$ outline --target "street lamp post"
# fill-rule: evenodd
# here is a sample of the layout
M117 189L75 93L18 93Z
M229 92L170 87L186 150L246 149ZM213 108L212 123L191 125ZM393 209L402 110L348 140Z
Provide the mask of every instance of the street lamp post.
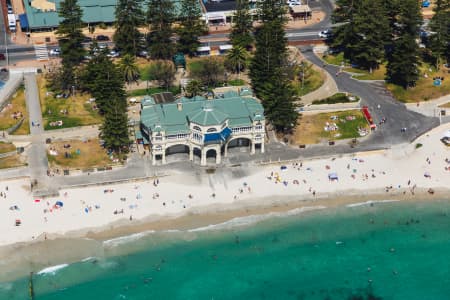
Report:
M6 26L4 27L4 31L5 47L5 51L6 63L8 69L9 67L9 59L8 50L7 37Z

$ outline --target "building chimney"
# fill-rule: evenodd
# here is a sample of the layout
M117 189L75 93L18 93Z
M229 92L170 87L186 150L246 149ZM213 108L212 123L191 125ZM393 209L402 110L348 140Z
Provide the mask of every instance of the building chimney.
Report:
M178 111L182 111L182 103L177 103L177 107Z

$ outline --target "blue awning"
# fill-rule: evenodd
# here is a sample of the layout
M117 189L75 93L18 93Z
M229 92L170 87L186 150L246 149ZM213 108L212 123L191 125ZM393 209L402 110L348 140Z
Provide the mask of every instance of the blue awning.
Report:
M21 29L28 29L29 25L28 21L27 16L26 14L21 14L20 13L19 18Z
M204 143L219 143L227 141L230 136L232 132L228 127L226 127L219 133L215 133L205 134L204 137Z

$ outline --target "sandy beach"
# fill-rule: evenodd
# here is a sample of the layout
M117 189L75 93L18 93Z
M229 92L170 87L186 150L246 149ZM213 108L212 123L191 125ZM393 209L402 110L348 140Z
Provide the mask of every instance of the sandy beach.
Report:
M147 230L162 230L195 228L223 222L237 217L287 211L302 207L328 207L372 200L450 199L450 149L438 140L450 127L447 123L422 136L411 144L384 151L371 152L330 158L279 163L255 167L250 170L238 170L242 176L233 175L234 170L226 168L213 174L174 174L170 176L140 182L86 187L61 190L59 197L43 199L32 198L27 178L0 182L0 210L2 214L0 221L0 246L10 246L4 249L19 249L26 243L50 242L58 238L88 238L103 240ZM416 149L418 143L424 145ZM338 178L331 181L330 176ZM20 220L20 226L15 225Z

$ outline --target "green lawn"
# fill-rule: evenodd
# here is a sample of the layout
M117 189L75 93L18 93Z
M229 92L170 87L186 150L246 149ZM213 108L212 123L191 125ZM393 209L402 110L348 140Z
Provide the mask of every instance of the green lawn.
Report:
M311 103L317 105L323 104L327 104L346 103L355 102L359 101L359 97L355 96L353 96L343 93L336 93L330 97L320 100L315 100ZM351 100L350 97L353 97Z
M424 64L421 68L421 75L415 86L407 89L406 90L399 86L391 84L386 84L387 88L391 91L396 99L403 102L408 103L414 103L422 101L426 101L439 98L446 95L450 95L450 81L449 74L444 71L446 70L435 71L432 67L430 72L430 67ZM445 78L441 86L433 86L433 77L443 77ZM426 79L423 74L427 74L428 76Z
M293 83L294 88L298 96L302 96L307 94L317 89L322 86L325 80L325 75L320 71L313 68L312 70L311 68L311 76L304 82L303 87L299 80L294 80Z
M109 166L114 164L107 154L105 149L100 146L98 138L84 142L76 140L55 142L50 145L52 149L56 149L58 155L53 155L47 154L48 159L50 166L55 167L85 169L95 167L102 167ZM68 149L64 148L64 144L68 144L72 147ZM64 155L67 151L68 156Z
M293 144L314 144L331 140L338 140L356 138L360 137L358 130L358 128L364 128L368 130L369 126L361 111L359 110L349 110L347 111L343 111L315 114L307 114L303 115L294 131L293 140L292 138ZM332 131L325 131L324 127L328 124L336 123L338 130ZM347 116L353 116L355 120L346 120ZM331 119L336 116L335 120Z
M17 154L3 158L0 158L0 169L2 169L18 167L26 165L26 163L22 162L22 160L19 154Z
M23 116L24 120L22 124L13 134L25 135L29 134L29 129L28 114L26 106L25 95L23 86L21 86L12 97L9 105L4 108L3 112L0 113L0 130L5 130L10 128L18 123L19 119L14 119L11 115L15 112L21 112Z
M230 86L241 86L246 85L246 82L244 80L240 79L232 79L234 80L230 80L226 83Z
M14 151L16 150L16 147L11 143L0 142L0 154Z
M322 58L326 63L334 65L339 65L339 66L345 61L344 56L345 55L341 52L336 55L328 54L323 56Z
M159 87L151 87L148 89L140 89L129 91L127 92L127 96L130 97L142 96L155 94L156 93L166 92L167 91L165 88ZM175 95L177 95L181 93L181 90L179 86L175 86L177 87L171 87L169 88L169 92L171 92Z
M386 75L386 64L384 63L385 64L381 64L379 68L374 70L370 74L368 71L359 69L351 68L345 68L344 70L348 72L354 73L358 73L358 75L354 75L354 79L355 78L359 80L384 80Z
M370 73L369 71L357 68L350 67L350 62L344 59L344 55L341 51L341 53L334 55L329 54L322 57L322 58L326 63L340 66L345 61L345 66L343 70L350 73L354 73L358 74L353 76L359 80L384 80L386 72L386 63L381 64L379 68L374 70Z
M41 104L45 130L49 130L74 127L97 124L102 123L102 118L93 107L94 103L89 103L88 99L92 97L88 94L77 94L76 96L67 98L57 98L53 95L46 95L47 90L45 86L46 82L44 78L41 76L37 78L39 88L40 100ZM63 121L63 126L50 126L50 122ZM63 112L67 110L67 114Z

